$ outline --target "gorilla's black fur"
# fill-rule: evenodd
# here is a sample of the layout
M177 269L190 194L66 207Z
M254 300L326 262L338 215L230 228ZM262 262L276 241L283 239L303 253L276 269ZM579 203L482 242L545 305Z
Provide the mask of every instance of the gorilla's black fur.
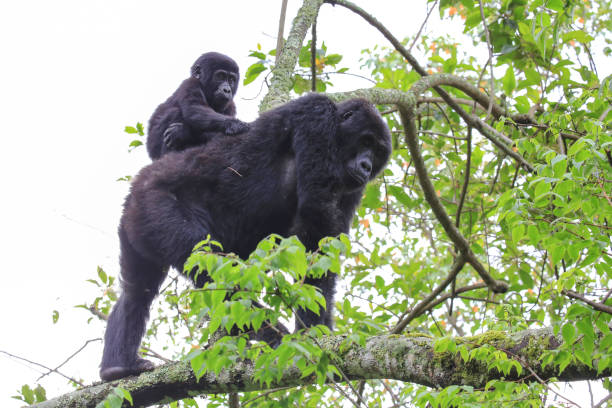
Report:
M239 78L239 68L235 61L227 56L214 52L208 52L199 57L191 68L191 77L183 81L179 87L164 103L160 104L153 114L149 122L147 144L148 155L153 159L157 159L169 151L177 151L190 147L207 143L212 136L221 132L227 135L232 135L244 132L249 129L247 124L235 118L236 110L233 100L237 90Z
M103 380L111 380L151 369L153 364L136 356L145 328L150 306L170 265L180 270L195 245L209 235L223 245L224 251L233 252L243 258L248 257L260 240L272 233L288 236L295 233L309 250L315 250L321 238L348 232L354 211L360 201L365 185L385 166L391 151L389 130L374 107L362 98L335 104L323 95L310 94L264 114L252 123L249 133L231 138L216 137L206 145L168 154L143 169L133 181L130 195L126 199L119 229L121 252L121 280L122 294L109 317L100 374ZM308 278L306 283L320 287L328 308L319 315L300 309L297 316L308 326L323 324L331 327L336 275L330 272L322 278ZM208 277L203 273L195 284L200 287Z

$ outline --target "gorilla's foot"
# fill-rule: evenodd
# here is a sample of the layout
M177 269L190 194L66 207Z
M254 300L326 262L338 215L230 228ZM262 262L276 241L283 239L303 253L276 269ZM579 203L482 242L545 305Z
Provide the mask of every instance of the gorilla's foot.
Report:
M281 344L283 336L290 333L288 329L281 323L277 323L277 324L273 326L268 322L264 322L263 326L256 332L250 335L250 339L254 340L263 341L267 343L271 348L275 349Z
M115 380L129 376L136 375L146 371L152 371L155 367L153 363L147 360L140 358L138 358L133 365L129 367L119 366L114 366L102 368L100 371L100 378L104 381L110 381Z

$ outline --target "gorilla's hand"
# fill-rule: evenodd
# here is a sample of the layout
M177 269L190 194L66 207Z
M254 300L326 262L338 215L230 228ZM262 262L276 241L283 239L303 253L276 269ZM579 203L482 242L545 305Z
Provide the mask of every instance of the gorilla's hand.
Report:
M235 135L247 132L250 128L249 124L241 121L237 119L228 119L225 123L225 129L224 133L227 135Z
M186 134L183 123L176 122L170 124L163 134L163 142L166 147L166 151L173 150L179 150L184 144L186 140Z

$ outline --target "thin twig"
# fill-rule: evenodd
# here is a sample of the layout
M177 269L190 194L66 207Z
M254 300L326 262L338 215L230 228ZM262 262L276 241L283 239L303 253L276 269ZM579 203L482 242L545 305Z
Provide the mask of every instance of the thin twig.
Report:
M438 1L439 0L435 0L434 4L431 7L428 12L426 17L420 27L418 31L413 40L408 48L408 50L410 53L412 49L416 42L420 36L431 14L437 5Z
M612 393L610 393L594 406L593 408L602 408L604 403L605 403L611 399L612 399Z
M478 0L479 2L481 18L483 23L488 51L489 57L487 62L490 68L490 78L489 82L490 86L490 92L489 96L491 100L487 109L487 117L490 116L493 108L494 88L494 83L493 60L493 54L492 47L489 30L484 13L484 9L483 5L482 0Z
M466 257L462 252L455 260L446 279L426 297L414 307L407 317L398 322L394 329L390 332L393 334L400 334L406 326L415 318L428 309L427 307L456 277L466 263Z
M262 392L258 395L245 402L244 401L243 407L247 407L246 406L263 397L266 397L271 394L275 392L288 389L294 387L283 387L279 388L275 388L267 390Z
M464 141L468 139L465 139L467 138L454 136L439 132L424 130L420 130L419 133L424 134L426 134L438 136L455 140L459 140ZM398 132L402 132L400 129Z
M317 42L316 32L317 30L317 16L315 16L312 26L311 50L311 91L316 93L316 83L317 79L316 72L316 64Z
M284 26L286 18L286 14L287 4L288 0L282 0L281 9L281 13L279 19L279 27L278 31L277 40L275 60L275 64L277 64L280 55L284 44Z
M482 289L488 287L484 282L480 282L475 284L456 289L455 290L454 294L449 292L439 297L426 306L426 310L431 310L440 304L444 302L453 296L466 292L474 290Z
M472 128L468 125L467 140L467 156L466 161L465 176L460 198L457 208L456 219L455 224L458 229L460 226L460 221L462 209L464 204L467 193L470 178L471 162L471 158L472 148L471 144L472 138Z
M72 354L60 364L53 369L49 370L48 372L43 374L38 378L37 378L36 382L40 381L43 378L53 372L58 372L57 370L63 366L84 349L92 342L98 341L102 341L102 339L100 338L94 338L96 339L91 339L86 341L85 344Z
M27 359L10 353L2 350L0 350L0 353L2 353L12 358L23 361L28 363L45 369L55 373L69 380L70 381L83 387L85 386L85 384L56 370L41 364Z
M579 300L591 306L596 310L612 315L612 307L605 305L605 304L592 301L581 295L573 291L564 289L562 292L565 296Z

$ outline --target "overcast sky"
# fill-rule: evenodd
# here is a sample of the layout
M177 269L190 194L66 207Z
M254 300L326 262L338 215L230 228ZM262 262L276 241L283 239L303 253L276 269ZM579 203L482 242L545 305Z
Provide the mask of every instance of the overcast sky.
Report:
M72 306L90 301L96 292L85 280L95 277L97 265L114 275L118 273L118 240L116 234L123 199L128 191L128 183L115 181L120 177L134 174L150 161L143 147L129 154L127 149L130 138L122 128L140 121L145 124L156 106L165 100L188 75L191 64L204 51L220 51L236 59L243 74L254 59L247 56L260 42L265 52L275 47L281 0L247 1L200 1L33 0L29 1L5 1L0 4L0 110L2 142L0 161L1 196L0 201L0 248L3 268L0 301L0 349L54 368L89 339L103 337L104 326L96 322L87 325L88 314ZM380 34L346 9L324 5L318 21L318 38L324 40L330 52L344 54L343 66L358 69L360 50L379 44L388 45ZM370 11L400 39L416 33L427 11L425 1L388 0L364 1L357 2ZM22 383L34 384L38 369L0 355L0 407L16 407L22 404L9 398ZM97 341L61 370L89 382L96 380L102 344ZM240 89L236 99L239 118L248 121L256 118L261 81ZM51 374L44 382L50 397L66 390L65 380ZM370 86L369 81L335 79L337 91ZM289 0L286 34L301 0ZM432 15L428 28L441 34L437 10ZM52 310L60 311L59 323L52 325Z

